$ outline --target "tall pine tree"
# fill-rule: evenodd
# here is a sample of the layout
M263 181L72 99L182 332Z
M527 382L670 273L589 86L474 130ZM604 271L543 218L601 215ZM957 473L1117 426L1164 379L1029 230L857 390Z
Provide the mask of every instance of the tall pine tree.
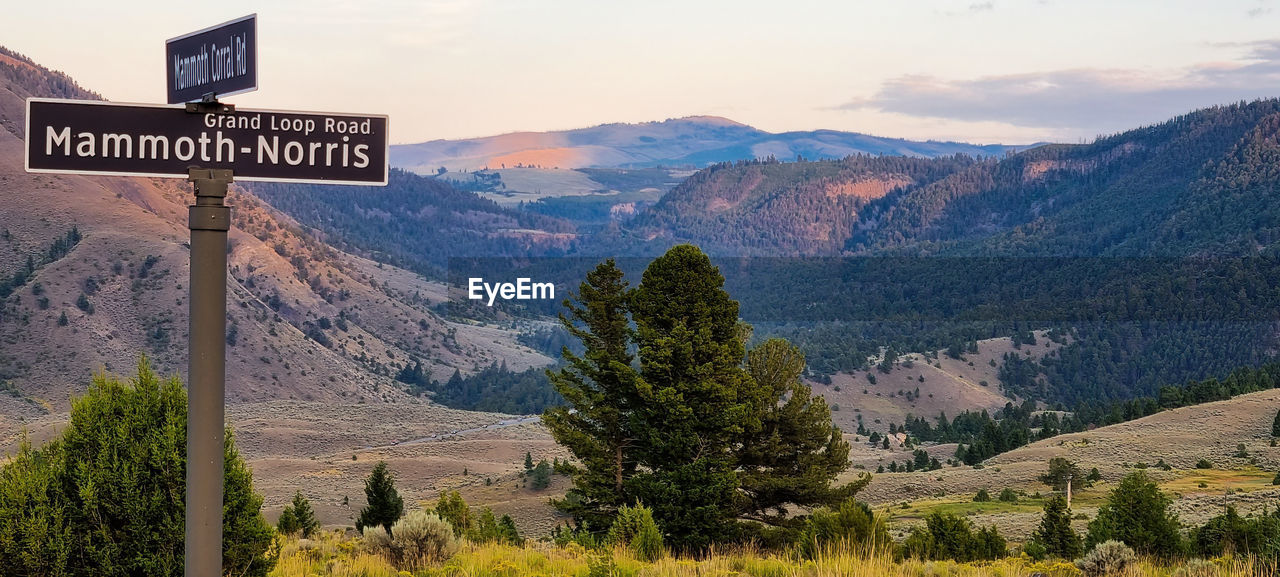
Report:
M654 518L673 541L694 549L731 536L738 482L735 449L742 435L762 428L761 415L751 410L762 402L746 371L741 367L747 335L738 321L738 305L723 288L724 278L706 255L692 245L679 245L653 261L646 270L631 300L641 367L639 386L641 407L634 415L640 460L645 469L632 477L630 485L635 496L653 509Z
M565 301L569 314L559 316L562 324L586 349L580 357L566 347L561 351L567 366L557 372L547 371L550 380L567 404L551 408L544 413L543 420L557 442L569 449L582 465L574 477L574 486L563 500L554 501L557 508L573 516L592 531L602 532L608 529L618 508L629 503L625 482L634 474L636 467L635 446L631 418L636 402L636 371L632 368L633 357L628 350L631 340L627 305L629 287L612 259L597 266L580 286L575 302ZM527 459L525 468L532 469L532 461Z
M682 244L650 263L637 287L629 291L620 271L608 260L587 276L563 323L586 349L581 358L565 351L568 368L549 375L568 405L547 411L543 418L559 443L569 448L582 465L574 475L574 487L558 506L592 531L608 529L619 507L645 503L670 543L681 549L700 549L709 544L742 536L739 519L781 524L790 516L787 506L813 507L838 504L866 484L867 477L841 487L831 487L836 475L847 467L849 447L831 421L829 407L800 381L805 367L802 354L783 340L770 341L745 354L751 327L738 320L738 305L723 288L724 278L700 249Z

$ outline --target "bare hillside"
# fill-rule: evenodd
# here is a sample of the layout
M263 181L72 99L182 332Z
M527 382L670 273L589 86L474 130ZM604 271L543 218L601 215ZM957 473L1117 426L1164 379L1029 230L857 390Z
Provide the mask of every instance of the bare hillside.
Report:
M27 174L23 169L22 115L24 97L57 94L49 89L70 80L9 55L18 65L0 63L0 190L0 274L9 275L30 266L30 277L5 300L0 314L0 381L9 382L8 394L0 395L0 413L22 421L40 413L65 411L70 397L83 389L94 371L128 374L141 354L147 354L161 372L183 374L186 367L188 253L186 219L191 193L189 184L176 180ZM411 274L352 257L333 248L257 198L233 188L227 202L233 206L233 228L229 235L228 399L233 402L291 399L336 402L401 402L408 398L390 377L415 358L435 375L447 377L455 368L467 373L501 358L516 369L550 363L548 359L516 343L511 333L448 323L428 309L438 288ZM73 233L77 241L69 250L50 252Z

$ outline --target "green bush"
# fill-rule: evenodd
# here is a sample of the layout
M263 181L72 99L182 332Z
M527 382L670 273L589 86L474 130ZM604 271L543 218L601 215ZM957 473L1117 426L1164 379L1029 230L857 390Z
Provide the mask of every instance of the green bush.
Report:
M320 526L308 501L298 490L291 503L282 512L277 524L277 529L280 533L289 534L301 532L303 538L310 538L314 532L318 530Z
M175 377L164 381L152 371L145 357L139 362L137 375L127 383L102 374L95 376L84 396L72 401L69 423L58 438L35 450L25 440L14 457L0 468L0 575L124 576L178 576L183 575L187 398L181 382ZM223 564L224 573L262 577L274 567L276 558L268 553L274 532L261 514L262 498L253 491L251 473L237 451L229 428L224 441Z
M840 544L868 550L882 546L891 542L883 519L878 519L867 505L852 498L845 500L838 509L819 508L812 513L806 521L797 539L797 548L801 556L807 559L813 559L827 547Z
M999 495L998 498L1000 502L1014 503L1018 501L1018 495L1013 489L1009 488L1004 488Z
M1108 540L1098 544L1083 557L1074 563L1086 577L1101 577L1121 574L1130 566L1136 563L1137 557L1133 549L1120 541Z
M513 521L509 515L503 515L501 519L497 519L489 507L485 507L481 513L476 519L474 529L467 534L470 540L477 543L497 542L515 545L522 545L524 540L520 535Z
M613 524L610 529L607 540L611 543L628 546L633 550L639 559L650 562L660 559L663 555L663 540L662 535L653 518L652 510L640 503L633 507L624 506L619 508L618 513Z
M1094 545L1113 540L1120 541L1144 554L1155 555L1167 558L1182 554L1183 546L1179 523L1176 515L1168 511L1170 500L1143 472L1139 471L1125 477L1109 496L1106 503L1099 508L1096 518L1088 524L1087 545Z
M1044 545L1037 541L1032 540L1025 544L1022 551L1028 555L1033 560L1039 562L1047 558L1050 555Z
M994 526L973 531L971 521L951 514L932 513L925 518L926 527L913 529L902 545L902 556L930 560L954 560L960 562L996 559L1007 555L1007 543Z
M1083 551L1083 544L1078 534L1072 529L1070 511L1067 507L1065 498L1061 496L1055 496L1046 502L1040 525L1032 534L1031 542L1040 546L1046 556L1052 556L1070 560L1079 556Z
M1213 463L1208 460L1204 458L1202 458L1196 463L1195 468L1200 469L1213 469Z
M469 507L457 490L441 494L435 508L435 513L452 526L455 536L461 536L473 530L474 522Z
M1272 562L1280 558L1280 510L1246 518L1240 516L1234 506L1229 505L1224 513L1211 519L1191 532L1190 541L1192 552L1207 557L1219 556L1233 552L1247 553Z
M277 531L283 535L291 535L300 531L300 527L296 517L291 506L286 506L279 517L277 524Z
M981 489L976 494L973 499L974 502L991 502L991 497L986 489Z
M450 558L458 551L459 543L452 526L433 513L422 510L415 510L404 516L393 525L389 534L381 525L366 526L362 532L365 547L383 556L399 569L413 571Z
M539 462L532 470L530 474L532 488L536 490L542 490L548 488L551 483L552 466L544 459Z

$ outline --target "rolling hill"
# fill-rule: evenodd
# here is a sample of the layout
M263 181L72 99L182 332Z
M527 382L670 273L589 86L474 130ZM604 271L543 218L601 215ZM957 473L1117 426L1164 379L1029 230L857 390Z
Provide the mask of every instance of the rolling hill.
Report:
M393 146L390 154L393 166L421 174L435 174L441 166L454 172L504 168L527 167L572 169L593 167L628 168L663 166L673 167L686 166L701 167L721 162L771 157L790 160L800 156L812 159L841 158L857 154L933 157L961 153L973 156L1001 156L1020 147L930 141L921 142L828 130L801 132L770 133L720 117L694 116L639 124L610 124L574 130L535 133L525 132L461 140L442 140Z

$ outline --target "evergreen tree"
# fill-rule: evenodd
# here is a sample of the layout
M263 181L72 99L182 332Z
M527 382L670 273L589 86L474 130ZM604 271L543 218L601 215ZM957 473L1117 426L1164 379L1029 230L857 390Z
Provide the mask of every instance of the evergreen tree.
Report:
M1086 546L1090 547L1108 540L1122 541L1140 553L1168 557L1178 554L1182 551L1182 542L1177 515L1168 511L1170 500L1141 470L1125 477L1109 496L1107 502L1101 506L1095 519L1089 523Z
M303 538L309 538L321 527L308 500L298 491L294 495L291 506L286 510L291 510L298 528L301 532Z
M1074 463L1063 457L1055 457L1050 460L1048 471L1039 477L1040 482L1050 486L1053 490L1065 492L1067 496L1066 506L1070 508L1070 489L1083 488L1092 484L1082 470Z
M799 503L811 508L815 506L837 507L869 482L871 477L863 475L858 481L837 487L832 486L836 476L847 468L850 445L844 440L840 429L831 423L830 411L821 396L811 394L811 389L800 380L806 366L803 354L783 339L771 339L749 351L746 363L747 371L760 393L750 413L760 416L761 427L744 431L738 456L740 489L744 496L738 516L774 524L782 524L789 516L786 505Z
M565 355L571 366L551 377L569 405L543 415L558 442L568 447L582 465L574 474L574 488L558 506L591 532L608 528L619 508L641 502L651 506L654 519L669 541L692 550L739 535L739 518L781 525L788 517L787 506L811 507L838 503L867 483L868 476L841 487L831 487L836 475L847 467L848 446L830 420L830 409L801 382L805 359L785 341L766 342L746 355L750 326L738 321L738 305L723 289L724 279L705 254L693 246L680 245L651 262L636 289L628 290L613 262L605 262L587 276L564 324L584 344L584 356ZM637 372L634 367L633 349L639 360Z
M1083 546L1080 536L1071 528L1071 516L1065 498L1061 496L1054 496L1046 502L1042 519L1038 528L1033 532L1031 540L1041 546L1046 554L1068 560L1075 559L1083 553Z
M179 379L160 380L144 357L139 363L137 375L127 384L103 375L95 376L84 396L73 400L69 423L59 437L37 450L24 441L16 454L0 468L0 575L124 576L129 575L183 575L187 397ZM263 577L273 568L276 558L268 553L274 532L261 513L262 498L253 491L251 473L234 446L234 436L228 428L224 442L223 569L226 574Z
M566 401L566 405L550 408L544 413L543 420L557 442L568 448L581 465L573 475L573 486L563 500L554 501L556 508L573 516L592 531L607 531L618 508L630 502L626 482L636 471L636 441L631 420L637 397L637 377L629 347L632 339L628 310L628 285L612 260L607 260L588 273L573 301L564 302L569 314L560 316L561 325L583 344L584 351L580 357L565 347L561 351L567 366L557 372L547 372L552 384ZM532 458L526 458L526 470L533 470Z
M534 462L532 456L530 452L526 452L524 460L524 466L526 473L530 472L534 467Z
M287 505L279 516L277 523L277 532L283 535L290 535L299 532L300 528L297 519L294 513L292 505Z
M761 416L750 409L761 405L761 393L741 366L747 335L738 321L738 304L723 290L724 278L706 255L692 245L678 245L651 262L632 296L631 305L640 359L639 407L633 418L640 463L646 468L631 478L632 495L653 508L653 517L672 540L694 550L730 537L739 483L735 450L739 437L762 427Z
M403 515L404 509L403 498L399 496L394 484L394 476L389 470L385 462L379 461L365 480L365 490L367 505L361 511L356 521L356 531L362 531L364 527L382 526L389 533L393 524Z
M471 509L457 490L447 492L442 492L437 502L435 509L436 514L443 520L449 523L453 528L455 535L460 537L472 531L476 524L476 520L472 516ZM483 533L487 528L481 526L478 530ZM490 511L488 520L492 521L492 512Z
M1278 410L1275 418L1273 422L1272 432L1271 433L1273 437L1280 437L1280 410Z
M550 487L552 469L550 464L543 459L536 465L531 473L531 485L534 490L541 490Z

